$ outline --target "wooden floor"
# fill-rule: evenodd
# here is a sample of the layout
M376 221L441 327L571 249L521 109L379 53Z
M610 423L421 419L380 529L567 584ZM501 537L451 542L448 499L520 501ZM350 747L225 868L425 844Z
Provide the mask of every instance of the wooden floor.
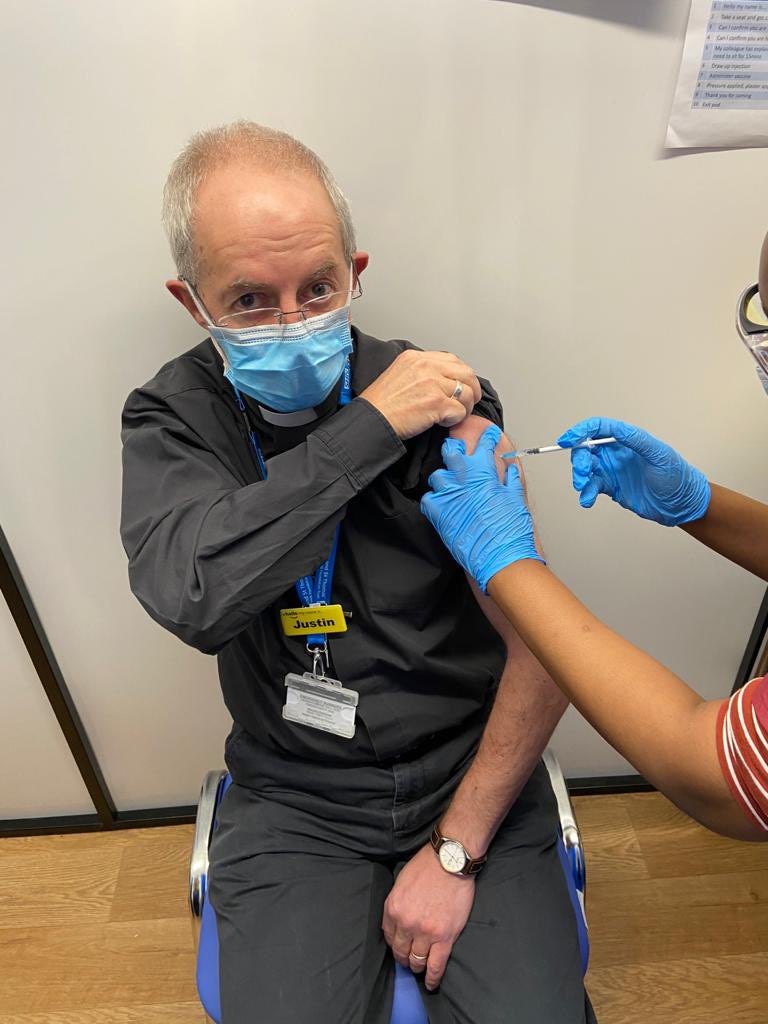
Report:
M577 798L577 814L584 834L588 864L588 910L593 948L588 983L600 1024L768 1024L768 847L734 843L715 837L688 821L658 794ZM0 1024L202 1024L204 1018L195 997L193 935L186 903L187 869L192 833L190 826L89 835L0 840Z

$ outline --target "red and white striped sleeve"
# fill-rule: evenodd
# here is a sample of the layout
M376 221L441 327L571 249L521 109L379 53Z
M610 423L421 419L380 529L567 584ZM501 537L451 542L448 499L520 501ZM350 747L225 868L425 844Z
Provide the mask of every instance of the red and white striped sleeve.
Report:
M768 676L750 681L724 703L718 715L717 738L718 755L722 771L733 796L748 818L759 827L768 832Z

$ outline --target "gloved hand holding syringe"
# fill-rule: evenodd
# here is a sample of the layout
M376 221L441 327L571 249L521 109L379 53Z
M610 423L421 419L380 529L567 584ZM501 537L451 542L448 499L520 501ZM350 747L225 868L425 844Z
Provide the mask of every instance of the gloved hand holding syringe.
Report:
M641 517L668 526L682 525L700 519L706 513L712 493L706 476L690 464L673 448L641 429L619 420L594 417L577 423L559 437L556 444L501 454L503 459L514 460L517 456L564 450L571 450L572 481L582 507L591 508L601 493ZM484 432L473 455L467 455L463 442L448 438L442 449L446 467L432 474L429 483L432 490L422 498L421 507L455 557L485 592L489 580L503 566L522 559L542 560L536 546L534 531L517 465L511 461L504 485L499 480L493 459L501 430L494 426Z

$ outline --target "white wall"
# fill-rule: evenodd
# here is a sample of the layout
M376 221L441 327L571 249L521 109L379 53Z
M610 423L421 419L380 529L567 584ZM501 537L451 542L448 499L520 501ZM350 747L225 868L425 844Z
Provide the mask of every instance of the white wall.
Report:
M0 718L0 819L32 817L49 815L94 814L94 808L5 602L0 599L0 662L2 666L3 700L4 711ZM8 714L9 697L11 706Z
M290 130L321 152L350 195L362 246L373 253L357 318L367 331L458 351L493 379L504 400L510 433L525 444L546 442L576 418L598 411L637 421L676 445L722 483L768 499L762 448L768 406L732 328L734 299L755 276L757 250L767 222L761 207L767 156L759 150L664 158L659 149L679 60L688 0L644 4L570 0L526 5L490 0L271 0L14 2L5 3L0 68L5 147L0 167L0 212L7 242L0 286L5 314L0 402L0 490L2 520L119 807L192 802L203 770L219 763L227 725L212 660L185 648L149 620L129 593L118 533L120 408L128 391L199 339L193 324L162 290L171 267L158 221L161 187L170 162L192 130L245 116ZM528 469L538 516L553 566L598 613L713 697L729 689L762 592L759 583L673 532L642 523L610 506L582 513L568 485L567 459L554 456ZM570 774L621 772L623 763L579 721L567 722L557 748Z

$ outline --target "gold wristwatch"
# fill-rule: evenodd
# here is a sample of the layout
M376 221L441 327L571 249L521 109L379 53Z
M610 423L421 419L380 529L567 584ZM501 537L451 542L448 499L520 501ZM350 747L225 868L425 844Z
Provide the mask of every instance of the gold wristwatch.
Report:
M487 856L471 859L462 843L455 839L444 836L436 824L431 835L431 844L436 853L442 868L451 875L472 876L477 874L486 862Z

